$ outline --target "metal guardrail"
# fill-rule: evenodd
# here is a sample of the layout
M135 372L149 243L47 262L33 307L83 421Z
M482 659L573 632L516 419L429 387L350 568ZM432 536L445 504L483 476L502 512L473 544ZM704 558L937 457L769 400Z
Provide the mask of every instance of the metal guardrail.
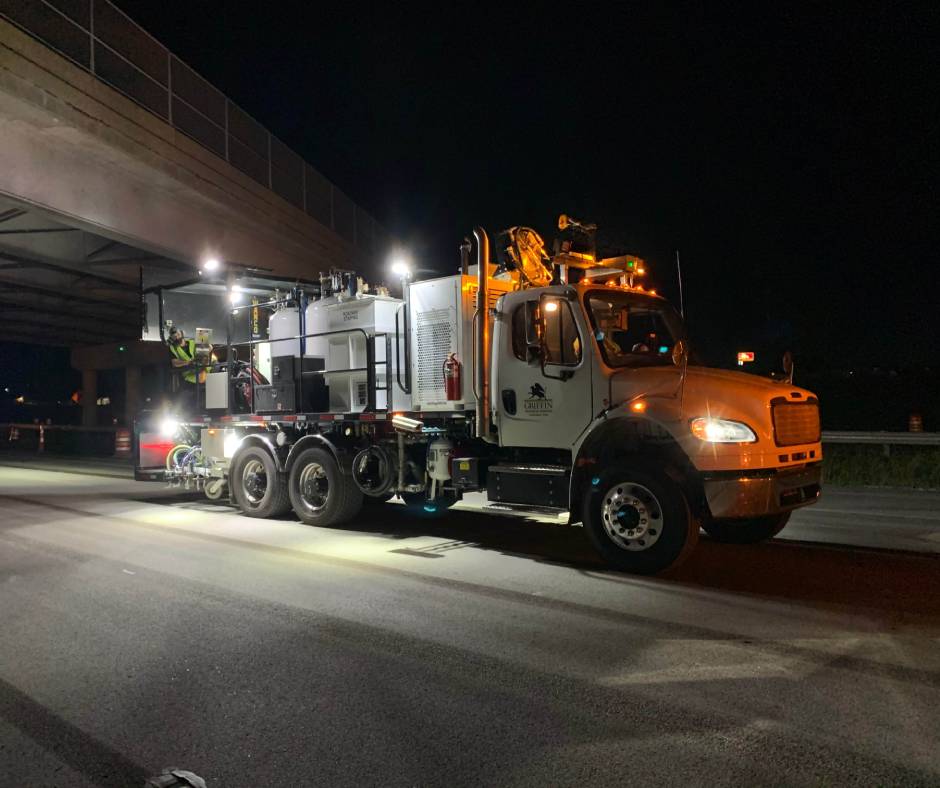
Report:
M57 433L75 433L96 434L103 437L108 436L106 440L111 443L112 450L117 448L113 442L119 433L126 434L128 430L116 427L90 427L74 425L65 425L26 423L0 423L0 448L24 447L26 434L34 433L35 447L30 439L30 447L42 452L50 438ZM930 432L885 432L845 431L822 431L822 444L839 445L871 445L882 446L885 454L889 455L891 446L911 446L934 447L940 446L940 433Z
M887 447L893 445L934 446L940 446L940 433L930 432L877 432L855 431L822 431L822 442L831 444L862 445L879 445Z
M0 0L0 16L61 54L255 180L368 254L387 247L388 234L371 216L291 149L182 61L108 0L89 0L65 3L60 0Z
M11 429L40 431L47 432L51 431L115 433L121 428L113 426L98 426L92 427L77 425L51 424L41 423L20 423L12 422L10 423L0 423L0 435L7 435Z
M78 455L109 456L127 457L131 452L131 434L128 429L114 426L92 427L73 425L37 423L13 423L0 423L0 449L18 449L42 453L47 450Z

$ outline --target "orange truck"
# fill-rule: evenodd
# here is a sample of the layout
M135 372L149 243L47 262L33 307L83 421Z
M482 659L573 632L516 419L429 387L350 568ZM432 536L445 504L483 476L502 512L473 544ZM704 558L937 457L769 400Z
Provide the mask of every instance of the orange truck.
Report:
M751 543L773 537L784 528L793 509L814 503L820 495L822 453L818 398L792 383L792 367L776 379L694 365L681 316L665 299L643 285L644 261L629 255L600 259L593 252L592 227L562 216L558 226L568 236L550 256L537 232L516 226L498 236L494 261L486 231L475 228L476 265L466 246L460 274L413 282L403 270L401 300L337 272L289 288L245 277L236 293L253 301L229 310L224 359L209 371L198 415L161 414L165 436L144 423L138 435L140 475L204 489L211 498L227 495L246 515L265 518L291 509L307 524L333 525L354 518L365 501L382 502L397 497L424 514L440 514L469 493L481 494L487 508L531 514L568 514L569 523L581 523L594 548L613 567L634 573L653 574L679 564L697 544L700 527L720 542ZM230 272L225 284L206 281L155 292L163 324L166 310L192 316L187 289L204 301L215 285L221 299L233 294ZM267 313L267 331L259 331L258 311ZM239 314L255 327L239 333Z

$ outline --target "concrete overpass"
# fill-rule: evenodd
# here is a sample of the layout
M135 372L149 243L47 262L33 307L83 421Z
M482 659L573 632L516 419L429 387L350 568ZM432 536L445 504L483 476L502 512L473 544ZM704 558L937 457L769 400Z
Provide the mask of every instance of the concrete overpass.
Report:
M129 345L140 336L138 285L188 278L208 256L265 269L281 276L311 278L332 267L358 270L373 281L380 281L390 238L371 216L276 137L106 0L0 0L0 340L74 347L73 365L83 370L87 390L94 391L94 371L114 362L128 366L128 414L141 372L136 364L154 355L153 348L132 349ZM134 351L115 356L115 343L126 344Z
M207 254L268 269L280 275L309 277L332 266L377 273L376 261L387 247L386 235L373 218L279 140L106 0L0 0L0 231L0 290L21 289L31 310L44 291L71 286L80 270L80 295L124 304L122 284L136 287L142 265L146 278L178 276L180 268L196 267Z

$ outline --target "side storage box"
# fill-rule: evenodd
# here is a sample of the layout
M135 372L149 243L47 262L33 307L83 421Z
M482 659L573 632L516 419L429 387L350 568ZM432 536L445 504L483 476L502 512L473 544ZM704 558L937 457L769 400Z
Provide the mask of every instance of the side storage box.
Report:
M256 386L254 392L256 403L255 412L260 413L270 413L283 411L294 412L295 408L295 383L291 381L286 383L281 383L264 386Z
M489 468L487 476L487 499L493 503L522 504L559 509L566 509L569 504L569 472L566 468L549 466L515 466L497 465Z

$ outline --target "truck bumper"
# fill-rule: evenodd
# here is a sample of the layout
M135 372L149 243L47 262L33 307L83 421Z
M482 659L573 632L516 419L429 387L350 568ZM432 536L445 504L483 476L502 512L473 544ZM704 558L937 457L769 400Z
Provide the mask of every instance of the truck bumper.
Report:
M704 487L708 507L714 519L749 518L777 514L813 503L819 498L821 490L821 462L795 469L773 469L755 472L727 472L705 476Z

